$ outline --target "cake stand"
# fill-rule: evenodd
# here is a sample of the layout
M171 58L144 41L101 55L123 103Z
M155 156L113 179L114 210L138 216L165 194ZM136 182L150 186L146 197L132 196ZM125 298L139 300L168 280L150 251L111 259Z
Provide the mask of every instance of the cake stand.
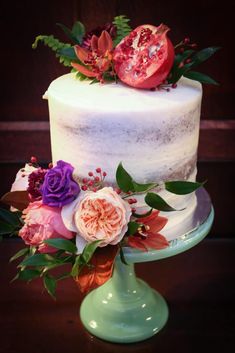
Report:
M214 211L208 193L202 188L196 192L197 200L197 205L193 215L191 225L185 225L184 231L180 230L183 233L177 235L177 239L171 241L169 247L161 250L156 250L144 252L129 248L124 249L125 258L128 265L122 263L119 256L116 259L112 278L103 285L94 290L86 296L81 305L80 314L82 322L86 329L93 335L110 342L127 343L142 341L152 336L161 330L166 323L168 318L168 308L165 300L158 292L150 288L143 280L136 278L134 270L134 263L153 261L169 257L185 251L191 248L200 242L209 232L213 222L214 216Z

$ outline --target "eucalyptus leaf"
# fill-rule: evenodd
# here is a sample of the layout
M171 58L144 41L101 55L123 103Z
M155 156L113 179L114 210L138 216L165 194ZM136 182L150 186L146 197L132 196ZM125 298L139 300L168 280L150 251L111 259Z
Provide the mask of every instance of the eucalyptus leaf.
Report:
M77 252L77 248L75 244L73 242L66 239L59 238L56 238L52 239L48 239L43 242L49 245L58 249L64 250L69 252L71 253L75 253Z
M184 72L184 76L190 79L196 80L196 81L207 84L211 84L218 85L218 82L217 82L213 79L207 75L204 74L199 72L193 71L190 70L185 73Z
M83 266L84 265L85 265L83 260L81 258L81 254L77 256L73 265L71 272L71 276L74 277L78 276L79 270L79 268Z
M117 184L121 190L125 192L134 191L134 187L133 185L132 178L129 173L125 170L122 164L123 163L120 163L117 168L116 173L116 178Z
M203 49L195 53L192 58L192 67L194 67L200 64L208 59L217 52L220 48L221 47L209 47L204 49Z
M15 254L15 255L10 258L9 262L11 262L19 258L20 257L27 255L29 252L29 248L24 248L20 250Z
M53 298L54 300L55 298L56 284L56 280L52 277L47 274L47 275L44 276L43 279L44 286L47 291Z
M176 209L175 209L168 204L164 199L157 194L153 193L147 193L145 197L145 201L147 205L148 205L152 208L156 209L160 211L164 211L167 212L172 211L176 211Z
M165 186L166 190L172 193L180 195L185 195L193 192L204 185L204 183L195 182L185 181L167 181L169 182L165 182Z

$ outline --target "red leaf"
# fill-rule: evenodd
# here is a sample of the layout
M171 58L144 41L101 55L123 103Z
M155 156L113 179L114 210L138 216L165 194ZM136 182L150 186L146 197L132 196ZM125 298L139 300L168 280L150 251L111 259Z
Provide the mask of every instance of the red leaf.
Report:
M86 293L93 289L94 289L103 284L112 276L113 266L116 255L118 251L118 245L108 245L108 246L97 249L94 254L89 264L93 266L91 267L85 266L75 280L80 289L82 293Z
M17 209L21 211L22 211L26 208L27 208L30 202L27 191L11 191L13 192L9 192L2 196L1 201L7 205L12 206Z
M77 63L71 62L72 67L76 68L75 69L83 74L88 77L96 77L97 75L98 74L91 71L84 66L81 65Z

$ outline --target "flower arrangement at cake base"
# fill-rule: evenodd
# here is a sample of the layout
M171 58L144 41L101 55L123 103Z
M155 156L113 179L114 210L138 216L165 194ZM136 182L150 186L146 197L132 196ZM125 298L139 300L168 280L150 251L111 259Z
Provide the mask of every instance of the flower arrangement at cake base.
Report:
M74 169L72 165L62 160L58 161L55 166L50 163L47 169L40 167L36 158L32 157L31 162L26 164L18 173L10 191L1 198L2 202L11 206L11 210L1 209L1 233L5 235L17 235L22 238L26 246L11 258L11 261L22 258L18 266L19 270L14 279L29 281L39 277L43 279L44 286L51 296L55 297L57 283L66 278L71 277L75 279L81 291L85 293L105 283L112 275L114 261L118 253L122 262L126 264L123 248L128 247L137 249L142 252L164 249L169 246L169 242L164 236L164 228L168 221L167 217L161 215L161 211L167 212L176 211L159 194L159 190L165 189L174 194L183 195L193 192L204 184L187 181L171 181L140 184L134 180L120 162L116 170L116 185L109 185L105 180L107 173L98 166L95 171L89 171L87 178L78 179L73 173ZM145 210L139 208L140 198L145 201ZM61 275L53 275L53 269L61 269ZM63 272L65 264L67 271Z

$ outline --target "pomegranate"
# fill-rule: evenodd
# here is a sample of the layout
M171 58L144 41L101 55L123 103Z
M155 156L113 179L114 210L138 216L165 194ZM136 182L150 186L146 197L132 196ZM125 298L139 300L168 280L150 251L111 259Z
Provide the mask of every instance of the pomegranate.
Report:
M162 24L157 27L150 25L143 25L138 27L134 30L119 43L115 49L113 54L114 68L120 80L129 85L136 88L150 89L158 86L165 81L170 71L174 61L174 48L171 42L167 36L169 29L166 25Z

